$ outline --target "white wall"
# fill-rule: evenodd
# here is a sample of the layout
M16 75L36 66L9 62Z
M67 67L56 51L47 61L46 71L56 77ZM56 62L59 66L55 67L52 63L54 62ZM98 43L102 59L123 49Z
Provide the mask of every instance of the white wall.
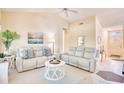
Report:
M62 28L60 27L65 27L63 26L67 25L66 21L60 17L52 14L44 13L39 13L23 12L2 12L2 27L3 27L2 31L6 30L4 29L9 29L13 31L16 31L19 35L20 33L21 37L20 39L13 42L12 45L14 47L19 47L23 46L28 45L27 42L27 33L30 32L43 32L44 34L44 38L45 42L50 42L48 41L52 38L56 38L55 39L56 48L60 48L58 49L62 50ZM49 39L47 38L50 37Z
M2 44L1 33L0 36L0 52L2 52ZM0 10L0 33L2 28L1 27L2 27L1 24L1 8Z
M4 29L9 29L16 32L21 35L21 36L20 40L17 40L12 43L12 47L19 47L28 45L27 42L27 33L30 32L35 32L35 31L39 32L39 31L44 33L44 38L45 42L47 42L53 38L55 38L55 45L56 49L60 49L61 52L63 49L63 44L64 43L64 47L65 51L69 48L73 46L77 46L77 40L78 36L83 35L85 35L86 36L85 41L85 46L88 47L97 47L97 32L101 31L101 27L102 28L98 20L95 16L88 17L84 19L75 21L76 22L72 22L68 30L64 32L65 34L65 38L64 40L63 38L63 27L67 27L67 22L62 18L54 14L44 13L40 13L22 12L2 12L2 31L6 30ZM85 23L82 25L80 25L81 22ZM50 38L47 37L52 37Z
M97 17L96 18L96 48L99 49L100 49L100 47L104 45L103 42L104 42L103 38L104 40L103 36L104 38L103 28L99 21Z
M72 23L71 24L69 28L65 33L65 46L66 52L70 47L74 47L72 46L76 47L77 45L77 40L78 36L85 35L86 39L85 37L85 46L88 47L96 47L96 17L94 16L90 16L92 17L88 17L84 19L76 21ZM81 24L80 26L80 22L83 22L82 26Z

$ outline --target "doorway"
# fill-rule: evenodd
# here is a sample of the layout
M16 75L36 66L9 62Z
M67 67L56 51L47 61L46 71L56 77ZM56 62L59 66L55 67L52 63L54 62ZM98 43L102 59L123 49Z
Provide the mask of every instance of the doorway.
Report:
M109 57L117 57L118 58L122 56L123 42L123 31L119 30L115 30L111 31L108 31L108 53Z

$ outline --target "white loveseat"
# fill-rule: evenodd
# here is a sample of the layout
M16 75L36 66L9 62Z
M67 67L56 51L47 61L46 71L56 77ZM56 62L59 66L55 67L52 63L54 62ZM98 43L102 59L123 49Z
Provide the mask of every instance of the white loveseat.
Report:
M48 56L52 55L51 54L51 52L50 48L46 47L48 48L45 47L45 48L41 46L35 47L37 46L33 47L25 47L17 49L16 65L16 68L18 72L21 72L37 68L42 67L44 66L46 61L48 60ZM50 54L46 54L46 52L48 53ZM44 49L47 49L47 52L46 50ZM31 50L30 52L28 51ZM49 50L49 53L48 51Z
M73 47L69 49L68 53L64 53L60 55L60 59L66 62L66 63L82 69L86 70L90 72L95 72L96 66L98 59L99 51L98 50L94 48L82 47Z

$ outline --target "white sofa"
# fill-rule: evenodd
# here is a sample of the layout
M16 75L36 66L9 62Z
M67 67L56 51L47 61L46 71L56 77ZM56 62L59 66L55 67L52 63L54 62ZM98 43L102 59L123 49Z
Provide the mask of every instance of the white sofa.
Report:
M45 63L48 59L48 55L44 54L44 49L46 49L42 47L38 47L34 46L36 47L27 47L29 48L25 47L17 49L16 65L16 68L18 72L21 72L33 69L37 68L42 67L46 64ZM27 53L29 56L28 52L25 52L26 49L31 49L33 53L34 54L30 53L30 57L27 57ZM51 55L50 53L49 55Z
M96 66L98 60L98 56L99 54L98 50L94 48L83 47L79 47L75 48L77 47L73 47L69 49L68 53L64 53L60 55L60 59L66 62L67 64L72 65L79 68L86 70L90 72L95 72Z

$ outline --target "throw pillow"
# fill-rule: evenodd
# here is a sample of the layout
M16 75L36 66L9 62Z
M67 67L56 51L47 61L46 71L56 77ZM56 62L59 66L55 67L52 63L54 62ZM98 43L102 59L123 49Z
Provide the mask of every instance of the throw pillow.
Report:
M28 58L34 58L34 53L33 49L28 49Z
M26 48L20 48L19 51L19 56L22 58L27 59L28 57L28 49Z

